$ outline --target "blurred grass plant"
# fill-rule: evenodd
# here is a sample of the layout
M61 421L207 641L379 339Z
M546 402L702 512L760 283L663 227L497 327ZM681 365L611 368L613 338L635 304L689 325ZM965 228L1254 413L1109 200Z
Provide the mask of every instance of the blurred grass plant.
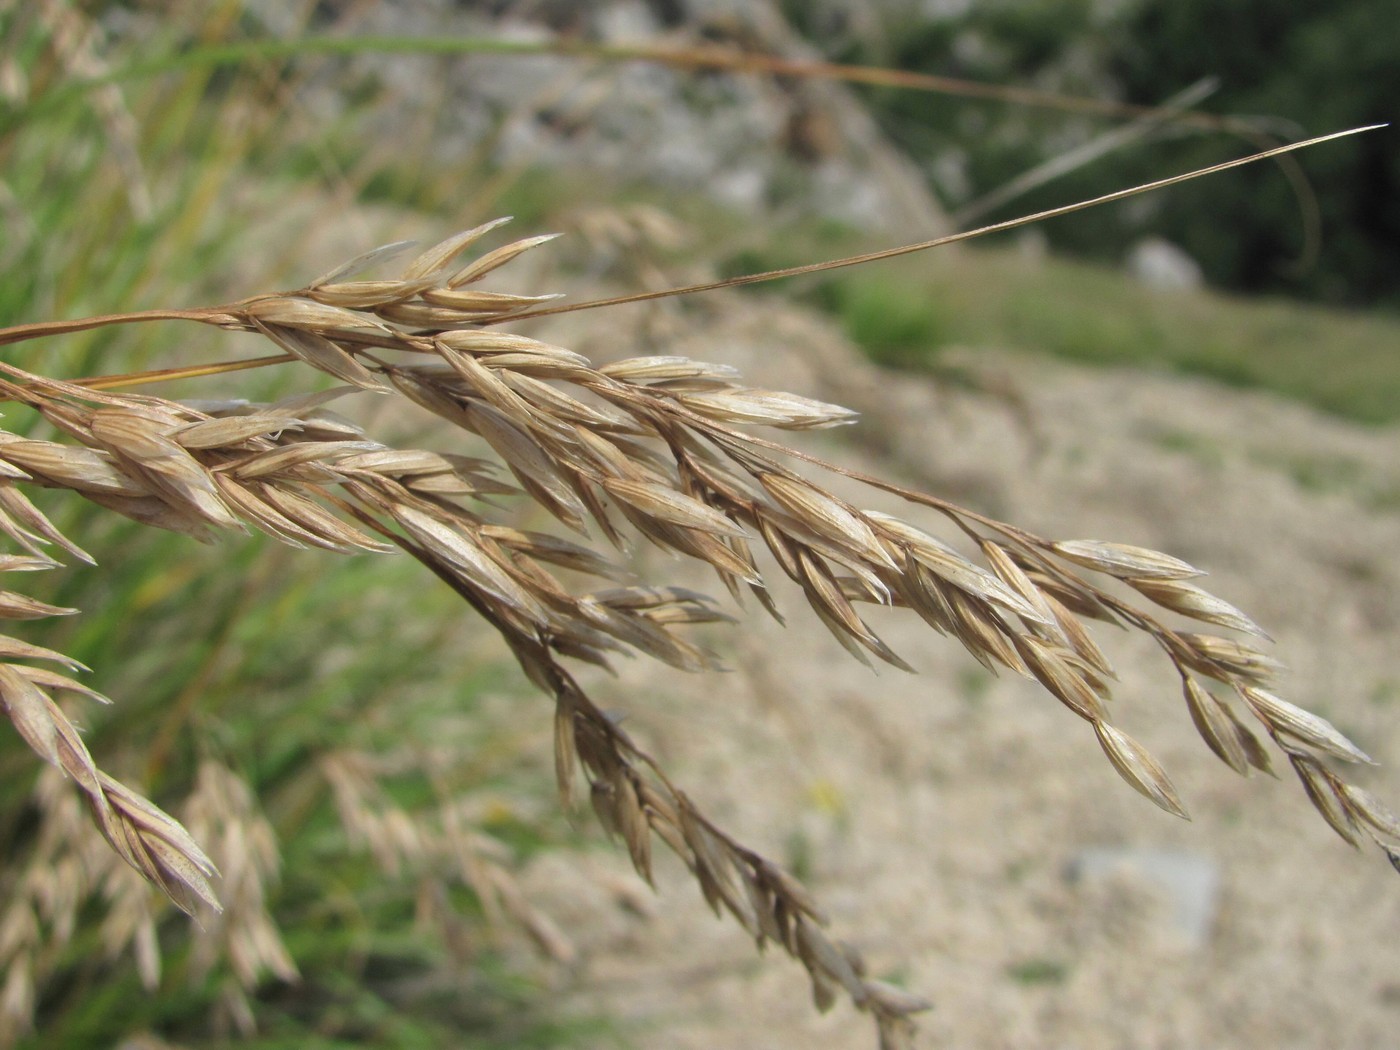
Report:
M82 618L33 622L27 637L104 672L119 706L83 711L84 742L104 763L163 800L199 799L200 786L220 785L226 802L246 790L246 808L225 815L185 813L233 890L226 853L244 839L261 840L260 867L239 882L246 898L193 930L156 906L134 872L52 839L65 787L36 780L20 739L0 738L0 831L6 850L0 1046L110 1046L118 1034L156 1031L174 1040L240 1032L255 1046L556 1046L600 1032L589 1020L560 1026L537 1013L529 984L497 956L495 930L508 910L565 954L569 945L520 899L505 873L512 862L568 832L546 823L507 847L475 829L477 892L457 861L412 843L444 838L440 822L482 794L529 803L549 789L517 759L528 743L480 714L477 697L519 690L489 652L464 652L451 595L409 584L410 566L394 559L357 559L327 568L256 535L211 551L197 546L172 555L170 540L100 510L35 496L57 525L102 552L102 572L67 572L37 587L51 603L85 609ZM76 7L49 1L0 9L0 202L5 232L0 241L0 320L91 313L105 303L152 304L209 297L229 272L272 283L298 238L266 242L239 211L258 197L290 197L309 230L403 165L387 150L352 157L340 127L317 128L286 101L308 69L276 56L252 63L233 81L214 63L59 98L74 82L106 75L93 25ZM199 337L160 328L93 333L7 350L7 360L58 374L92 374L120 359L130 369L201 354ZM189 55L237 30L241 4L221 3L174 9L140 55ZM408 830L408 857L386 852L384 821L354 824L356 799L346 794L347 767L363 779L359 808ZM433 208L441 185L396 184L395 207ZM34 413L9 403L4 424L14 434L34 429ZM273 397L286 378L254 372L246 393ZM418 590L414 623L405 625L394 594ZM280 994L267 978L302 975L296 996ZM113 62L132 62L133 52L115 48Z

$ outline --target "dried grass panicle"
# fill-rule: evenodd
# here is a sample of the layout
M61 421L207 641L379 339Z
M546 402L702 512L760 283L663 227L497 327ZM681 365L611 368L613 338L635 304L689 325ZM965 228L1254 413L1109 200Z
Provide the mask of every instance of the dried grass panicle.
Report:
M563 964L574 961L578 955L571 940L546 913L533 906L508 869L509 850L497 840L470 827L471 820L461 799L443 797L438 808L418 815L394 804L381 782L384 759L359 752L338 751L322 757L319 770L330 789L342 825L353 845L368 851L387 878L414 880L418 885L418 919L425 929L454 931L462 920L449 900L453 886L466 886L474 893L491 928L501 928L510 921L521 927L548 957ZM471 954L470 936L462 936L458 948L463 956Z
M220 961L227 960L233 980L222 984L220 1007L238 1031L248 1035L254 1030L252 1008L246 996L268 975L289 982L298 976L297 968L268 909L268 892L277 882L281 860L273 827L260 810L248 784L230 768L209 758L199 764L193 787L183 811L190 833L204 843L219 864L222 912L206 919L196 934L190 964L192 981L206 977Z
M850 423L849 410L784 392L749 389L731 369L673 356L640 357L596 367L576 352L498 329L551 298L478 291L477 281L548 238L526 237L460 265L453 260L500 222L465 231L412 257L396 277L361 279L358 271L406 253L406 244L377 249L304 287L181 316L259 335L344 385L272 404L188 403L94 390L1 366L0 395L35 407L67 440L51 441L0 433L0 525L21 551L6 569L51 568L50 547L88 559L19 494L28 484L68 490L138 521L204 539L253 527L287 543L348 553L403 549L447 583L503 635L531 680L554 698L558 786L567 801L584 778L600 821L625 844L638 871L650 880L656 841L686 862L711 907L730 914L761 944L776 942L808 969L821 1008L839 991L877 1018L884 1046L904 1046L921 1001L866 977L858 953L828 937L816 903L787 873L726 835L582 690L560 661L571 658L606 666L613 655L641 651L687 671L715 667L715 657L683 636L686 624L730 618L702 594L641 584L588 542L592 529L625 553L633 536L708 565L735 597L747 590L778 617L761 551L798 588L822 622L853 655L912 670L865 621L863 607L906 609L984 663L1031 679L1089 724L1114 769L1156 805L1184 817L1185 808L1160 763L1108 719L1114 668L1089 627L1097 619L1153 637L1180 677L1189 714L1206 744L1236 772L1271 768L1261 734L1282 749L1321 816L1349 842L1369 836L1394 860L1400 853L1400 824L1373 797L1339 778L1323 760L1369 761L1330 724L1267 691L1280 666L1252 642L1167 625L1158 609L1189 622L1265 637L1249 616L1194 583L1201 571L1160 551L1098 540L1051 541L931 496L855 473L754 433L755 424L796 431ZM101 775L47 691L82 688L22 661L64 659L8 639L0 668L0 699L29 745L77 781L117 851L186 907L211 897L212 865L174 821ZM326 406L357 391L404 398L482 441L510 475L509 483L484 459L383 445ZM368 803L350 765L326 767L346 821L388 867L422 860L426 847L410 826ZM898 495L950 535L848 502L793 462ZM520 493L586 539L580 542L516 528L488 497ZM7 594L0 615L16 618L67 613ZM268 942L247 954L275 971L289 964ZM495 878L468 864L465 877L488 897ZM590 576L621 585L581 591L576 580Z
M216 908L218 903L208 880L216 874L213 864L182 826L144 797L98 769L74 724L54 697L55 693L78 694L103 703L105 698L63 673L19 661L32 660L58 665L69 671L80 671L82 666L60 654L7 636L0 637L0 704L24 741L40 757L72 779L82 791L96 823L117 854L190 914L200 901ZM15 477L0 482L0 528L26 554L7 556L1 567L10 572L50 569L59 565L45 551L51 543L86 559L33 504L15 489ZM0 619L22 620L70 614L77 610L54 607L10 591L0 592Z

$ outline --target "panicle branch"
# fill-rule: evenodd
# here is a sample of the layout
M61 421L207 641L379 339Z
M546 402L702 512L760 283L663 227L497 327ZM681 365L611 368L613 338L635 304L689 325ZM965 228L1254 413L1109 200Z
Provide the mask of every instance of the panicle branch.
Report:
M730 369L671 355L634 358L597 367L573 351L500 329L551 298L479 290L478 281L549 238L526 237L459 265L456 260L503 220L470 229L412 256L395 277L363 279L360 272L407 252L404 243L376 249L296 291L260 296L192 318L254 333L342 385L265 406L236 401L189 403L91 389L1 366L0 396L32 406L67 440L49 441L0 432L0 527L20 549L0 569L52 568L48 547L91 561L20 493L24 485L68 490L133 520L208 541L223 532L257 529L287 544L345 553L405 551L442 579L504 637L524 671L555 703L555 762L561 796L571 801L583 779L599 821L625 844L636 870L649 880L657 841L683 860L716 913L729 913L761 946L775 942L807 968L821 1009L840 992L876 1018L884 1047L906 1046L921 1000L869 978L858 952L828 935L817 903L790 875L719 828L581 688L563 661L608 665L614 655L642 652L689 672L715 668L718 659L685 636L688 625L732 619L704 594L643 582L588 541L594 532L625 553L633 536L708 566L734 597L746 591L780 619L769 581L774 565L854 657L913 670L866 622L869 606L894 608L957 640L980 663L1030 679L1088 723L1114 770L1161 809L1185 817L1185 806L1160 763L1109 718L1113 665L1092 634L1093 621L1128 627L1154 639L1179 677L1189 715L1207 746L1237 773L1272 770L1261 733L1284 753L1320 815L1349 843L1371 838L1400 867L1400 822L1372 795L1344 781L1327 763L1370 761L1331 724L1270 692L1279 665L1253 641L1267 637L1248 615L1199 586L1200 570L1161 552L1100 540L1053 541L933 497L853 473L749 431L755 425L797 432L851 423L850 410L785 392L750 388ZM213 904L213 867L183 827L99 770L50 692L89 690L32 662L72 663L16 639L0 639L0 701L29 746L76 781L113 848L188 911L200 900ZM327 406L358 392L405 399L480 440L495 459L385 445ZM903 497L951 535L852 503L792 463L830 469ZM492 499L523 495L583 540L518 529ZM0 618L19 619L70 613L3 591ZM1244 639L1169 626L1164 615L1242 635ZM580 576L610 585L580 590Z

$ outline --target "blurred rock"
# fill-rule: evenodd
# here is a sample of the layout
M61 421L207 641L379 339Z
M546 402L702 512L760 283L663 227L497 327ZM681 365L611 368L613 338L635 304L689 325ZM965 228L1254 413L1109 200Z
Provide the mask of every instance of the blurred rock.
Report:
M1067 877L1074 882L1091 882L1125 875L1148 883L1166 895L1171 905L1170 914L1173 930L1193 949L1203 948L1209 942L1217 910L1220 890L1220 873L1218 864L1208 856L1186 852L1131 848L1097 847L1080 850L1067 865Z
M332 119L344 119L354 103L356 82L385 91L394 103L350 114L398 141L416 120L433 129L425 143L438 163L455 164L489 151L493 163L507 170L535 167L581 172L624 185L651 184L670 194L702 193L757 216L779 209L788 216L833 219L862 229L914 238L947 233L948 224L916 165L889 143L869 113L844 84L820 79L686 70L648 62L592 62L571 57L474 55L453 59L371 53L327 65L323 79L302 89L301 102ZM466 5L440 0L386 0L378 4L328 9L326 32L371 35L469 37L687 49L706 47L800 60L819 60L824 57L789 24L776 0L593 0L572 4L525 2ZM281 7L261 0L251 10Z
M1129 252L1125 263L1128 273L1144 285L1158 291L1169 292L1199 289L1205 283L1201 266L1179 246L1160 238L1150 237L1138 241Z

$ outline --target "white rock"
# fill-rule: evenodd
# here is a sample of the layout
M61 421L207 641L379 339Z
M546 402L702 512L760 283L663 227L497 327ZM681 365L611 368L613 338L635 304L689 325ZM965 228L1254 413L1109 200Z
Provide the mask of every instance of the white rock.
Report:
M1220 889L1220 872L1217 862L1208 856L1188 852L1131 848L1094 847L1079 851L1069 863L1067 875L1073 881L1092 881L1123 874L1148 882L1166 895L1171 905L1172 929L1192 948L1203 948L1209 941L1217 912Z
M1126 258L1126 268L1131 275L1145 285L1155 290L1168 292L1198 289L1204 284L1203 272L1199 264L1179 246L1160 238L1149 237L1136 242Z

